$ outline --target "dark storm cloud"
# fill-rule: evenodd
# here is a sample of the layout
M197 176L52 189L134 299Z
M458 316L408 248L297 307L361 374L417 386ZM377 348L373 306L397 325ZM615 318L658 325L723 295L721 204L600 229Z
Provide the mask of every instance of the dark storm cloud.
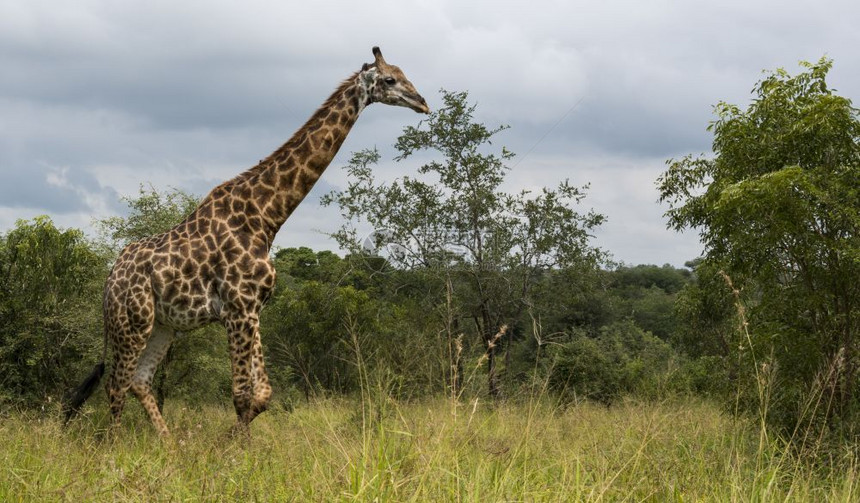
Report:
M151 184L160 191L172 186L200 195L268 155L293 133L345 77L371 60L370 47L379 44L389 62L400 65L434 109L441 104L436 90L469 91L480 122L511 125L498 140L519 154L511 178L523 186L550 185L570 176L577 185L594 180L590 197L611 219L601 237L625 260L650 260L665 249L666 260L682 265L695 239L665 232L651 181L658 175L666 158L709 151L711 107L721 100L744 104L761 70L783 66L794 73L798 59L816 60L825 54L836 59L831 82L843 95L860 99L859 5L852 1L774 2L669 0L664 2L536 0L532 2L379 0L372 5L337 1L289 2L219 0L167 2L9 0L0 4L0 207L33 208L45 212L78 212L82 228L90 225L90 213L115 214L125 207L118 195L135 195L140 184ZM403 127L421 119L408 111L377 106L366 110L321 183L340 188L347 182L341 169L350 152L377 145L386 153ZM318 209L313 193L286 227L291 237L318 248L333 246L312 229L335 222L337 214ZM415 170L414 163L384 163L376 168L380 177L392 178ZM634 183L612 184L620 175ZM671 256L680 247L684 256Z
M0 207L13 208L40 208L50 214L62 214L86 211L90 209L83 196L90 193L97 194L106 190L110 195L115 197L116 193L110 189L102 189L92 177L81 172L74 172L78 174L76 179L67 179L68 171L39 166L28 166L8 167L4 165L0 171Z
M46 106L65 106L70 104L91 109L105 109L129 114L149 129L183 129L197 127L219 128L275 122L288 106L281 95L288 77L286 69L267 65L235 64L229 61L213 61L206 59L156 63L144 61L139 64L129 64L123 56L96 53L80 58L46 58L38 60L5 57L0 61L9 77L0 80L0 93L8 99L15 98ZM288 68L289 62L281 61Z
M155 129L170 129L236 127L277 122L296 103L316 94L308 76L324 73L332 58L321 64L293 44L277 45L280 37L275 31L268 38L255 31L243 31L228 19L236 6L224 5L220 14L209 9L205 20L190 5L178 4L172 8L103 2L91 2L82 6L42 5L37 1L30 4L20 2L4 16L0 9L0 64L4 69L4 78L0 80L0 96L50 107L73 105L93 110L104 109L133 116L140 126ZM352 70L357 70L363 61L354 61ZM217 25L217 18L223 18L224 25ZM251 11L240 11L244 17Z

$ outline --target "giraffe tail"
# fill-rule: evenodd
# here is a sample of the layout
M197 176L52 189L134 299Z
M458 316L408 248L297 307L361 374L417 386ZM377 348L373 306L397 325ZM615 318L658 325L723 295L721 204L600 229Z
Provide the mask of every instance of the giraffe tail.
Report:
M96 389L105 371L105 362L100 362L87 377L80 386L75 389L70 395L64 407L65 417L64 424L66 424L78 414L83 405Z

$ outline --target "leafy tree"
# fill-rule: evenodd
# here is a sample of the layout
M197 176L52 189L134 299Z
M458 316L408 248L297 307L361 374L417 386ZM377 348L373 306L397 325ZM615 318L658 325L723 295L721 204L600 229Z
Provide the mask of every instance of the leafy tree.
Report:
M676 317L679 321L677 331L673 334L672 341L677 349L692 358L717 357L725 359L734 354L732 348L741 344L735 321L736 311L732 292L719 270L709 263L697 260L688 264L694 268L694 279L681 290L674 306ZM727 364L732 364L726 359Z
M649 289L656 288L668 294L678 293L686 284L691 274L689 270L683 269L677 269L668 264L662 266L650 265L622 266L612 272L612 278L617 287L623 289Z
M544 188L537 195L526 192L510 194L500 190L513 154L505 148L490 154L493 137L506 127L490 128L474 121L475 106L468 103L468 93L441 91L443 106L417 125L407 127L396 143L398 163L426 150L436 156L418 168L419 177L405 176L391 183L377 182L370 167L379 161L379 152L373 149L355 153L347 167L351 180L346 190L327 194L323 204L337 204L349 222L335 235L342 247L359 252L360 243L354 221L365 220L376 232L364 242L377 249L388 247L390 262L399 268L426 272L429 286L439 304L456 305L456 312L443 315L449 336L473 324L487 354L489 394L500 394L496 358L504 325L509 338L529 301L532 289L545 271L554 268L592 268L603 259L603 253L589 245L589 233L605 219L594 211L582 215L572 208L586 196L584 190L563 182L553 189Z
M317 252L307 247L285 248L277 250L274 255L275 266L279 274L297 281L316 281L322 283L345 285L351 285L359 289L363 289L369 286L363 270L355 268L348 260L343 259L333 252L326 250Z
M80 371L76 364L101 351L101 329L97 313L101 305L101 285L107 273L107 258L76 229L63 230L56 227L48 216L41 216L29 221L19 220L13 230L0 237L0 400L32 405L58 398Z
M573 330L583 330L593 334L601 327L623 318L629 311L619 314L617 293L613 291L613 284L611 272L599 269L589 271L577 268L555 270L547 272L533 290L533 302L535 307L541 307L534 314L542 332L546 335L563 333Z
M167 231L179 223L196 208L200 199L179 189L172 189L163 194L151 186L148 190L141 184L138 197L123 196L122 200L129 206L130 212L126 217L119 216L109 217L96 222L106 240L112 243L117 250L132 242Z
M849 99L837 95L825 82L833 62L824 58L816 63L802 63L803 71L794 77L781 69L769 74L754 87L755 98L746 109L722 102L715 109L717 117L708 129L714 133L713 156L672 160L658 182L662 200L669 202L668 223L673 229L697 228L705 247L705 263L715 271L723 270L738 293L738 301L749 309L749 337L744 354L761 382L761 369L768 368L779 376L775 404L782 404L786 426L799 415L798 400L812 392L808 383L818 382L819 391L834 402L831 410L845 419L857 404L855 393L858 383L858 314L860 310L860 137L858 112Z

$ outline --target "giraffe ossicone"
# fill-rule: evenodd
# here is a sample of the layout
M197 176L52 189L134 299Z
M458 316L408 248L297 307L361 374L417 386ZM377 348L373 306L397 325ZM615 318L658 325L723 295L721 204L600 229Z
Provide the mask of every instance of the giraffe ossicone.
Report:
M227 331L231 359L233 400L239 428L244 428L267 407L272 393L265 367L259 330L259 312L275 286L275 272L269 253L275 235L329 165L364 108L375 102L405 107L420 113L430 113L426 102L398 67L386 63L378 47L372 49L375 60L345 80L314 114L283 146L253 167L214 188L185 220L167 232L129 244L119 255L106 282L103 301L105 348L111 347L114 360L106 386L114 426L119 424L128 390L140 400L160 435L168 435L168 429L151 390L153 376L177 332L216 322L223 324ZM105 369L102 361L66 404L66 421L74 416L92 392Z

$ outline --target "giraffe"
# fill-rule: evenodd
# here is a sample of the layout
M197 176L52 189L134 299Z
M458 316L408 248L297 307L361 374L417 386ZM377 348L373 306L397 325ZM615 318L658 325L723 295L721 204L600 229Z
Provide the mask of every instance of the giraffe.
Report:
M156 369L177 333L218 321L226 328L231 361L233 402L237 416L236 429L246 429L252 420L267 408L272 391L265 368L259 329L259 312L275 286L275 271L269 254L276 233L314 185L338 151L363 109L373 102L405 107L420 113L429 113L429 106L398 67L386 63L378 47L373 47L374 61L349 77L284 145L255 166L214 188L188 217L170 231L129 244L118 256L106 282L103 300L105 356L66 404L66 422L73 417L97 386L104 372L108 345L112 349L113 361L106 387L114 428L119 425L127 393L130 389L144 407L160 436L170 435L150 386Z

